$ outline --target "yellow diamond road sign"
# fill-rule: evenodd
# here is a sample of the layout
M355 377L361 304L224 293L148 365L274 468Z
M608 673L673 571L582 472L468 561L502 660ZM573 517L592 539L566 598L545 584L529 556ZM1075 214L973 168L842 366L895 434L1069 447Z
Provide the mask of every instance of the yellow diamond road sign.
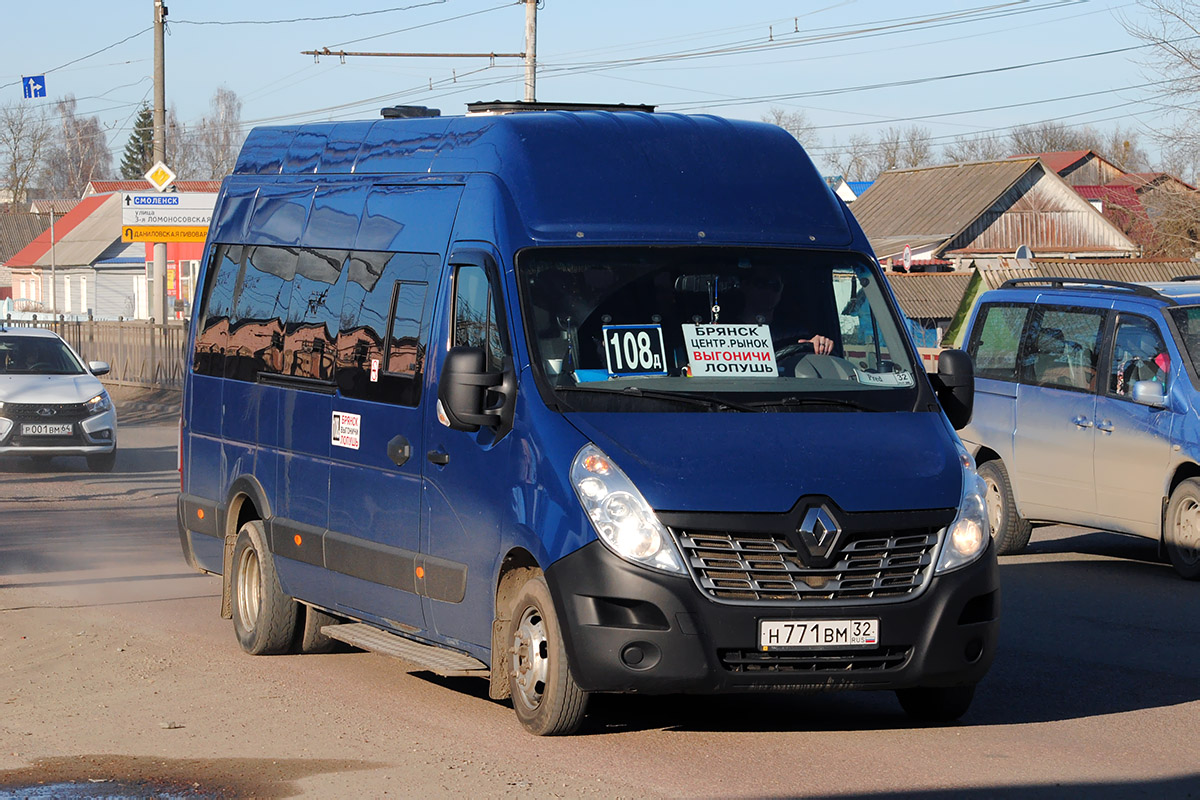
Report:
M159 192L165 191L176 178L176 174L161 161L155 164L144 176Z

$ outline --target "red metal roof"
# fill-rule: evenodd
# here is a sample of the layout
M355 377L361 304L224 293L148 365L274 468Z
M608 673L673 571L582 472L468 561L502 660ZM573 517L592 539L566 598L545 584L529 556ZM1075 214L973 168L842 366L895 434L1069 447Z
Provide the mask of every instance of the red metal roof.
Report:
M1039 158L1054 172L1060 174L1068 168L1085 159L1093 151L1087 150L1078 150L1074 151L1066 151L1042 153L1023 154L1009 157L1014 159L1033 158Z
M54 224L54 241L59 244L77 227L110 198L111 194L102 194L87 197ZM48 252L51 245L49 228L46 230L13 256L7 263L8 267L23 267L34 266L40 258Z

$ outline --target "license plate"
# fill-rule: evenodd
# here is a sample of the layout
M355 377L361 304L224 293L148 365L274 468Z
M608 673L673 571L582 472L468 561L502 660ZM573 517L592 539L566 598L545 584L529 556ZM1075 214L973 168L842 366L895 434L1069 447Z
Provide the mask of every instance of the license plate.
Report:
M760 620L760 646L762 650L815 648L878 647L879 619L855 619L848 620Z
M58 435L71 435L73 431L72 424L68 423L64 424L57 424L35 423L33 424L23 424L21 428L22 435L30 435L34 436L43 435L51 436Z

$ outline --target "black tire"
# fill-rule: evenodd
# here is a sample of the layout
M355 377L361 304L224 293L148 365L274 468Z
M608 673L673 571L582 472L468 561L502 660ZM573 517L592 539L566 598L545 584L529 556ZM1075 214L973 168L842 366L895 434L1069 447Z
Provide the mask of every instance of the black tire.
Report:
M1200 580L1200 479L1187 479L1180 483L1171 494L1164 521L1163 538L1164 548L1173 567L1180 576L1188 580Z
M986 485L985 503L993 538L999 555L1017 554L1024 550L1031 536L1032 526L1027 520L1021 518L1017 510L1010 480L1004 465L998 458L984 463L977 468Z
M571 672L549 590L543 577L539 575L530 579L522 586L514 603L507 633L508 651L499 657L507 657L507 669L513 707L521 723L529 732L539 736L568 735L579 729L585 714L588 696L575 682Z
M232 613L236 636L243 650L253 655L280 654L290 652L297 633L298 615L297 603L281 591L270 552L267 547L263 523L256 519L244 524L239 531L234 548L231 579Z
M313 607L302 605L298 612L303 615L303 622L297 626L298 630L298 641L295 648L301 653L308 654L332 653L347 647L340 641L327 636L321 632L321 627L339 624L344 621Z
M897 690L896 694L901 706L908 715L914 719L924 722L944 723L956 721L969 709L975 692L975 685L951 687L920 687Z
M87 465L90 472L105 473L112 472L115 466L116 460L116 447L112 451L108 453L86 456Z

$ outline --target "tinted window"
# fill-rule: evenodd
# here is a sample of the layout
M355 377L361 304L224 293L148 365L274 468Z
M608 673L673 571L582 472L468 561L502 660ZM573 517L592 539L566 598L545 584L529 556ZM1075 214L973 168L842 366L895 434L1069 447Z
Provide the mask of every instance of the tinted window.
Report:
M283 323L287 312L298 255L296 248L258 246L247 249L246 263L236 292L226 352L225 375L239 380L256 381L259 372L280 373L282 366Z
M346 266L347 278L337 341L337 384L344 396L416 406L418 401L424 353L428 340L428 321L432 297L429 289L440 267L440 257L429 254L360 252L351 254Z
M502 370L506 365L506 354L501 330L498 322L492 288L484 270L477 266L463 266L458 269L455 290L455 312L453 345L483 348L487 356L486 369L494 371Z
M1029 383L1081 390L1093 390L1095 386L1099 342L1104 320L1104 312L1100 310L1075 308L1044 307L1040 309L1040 318L1032 329L1028 352L1023 357L1025 378Z
M193 370L198 374L219 376L223 374L224 352L226 345L233 300L243 254L243 247L239 245L219 245L213 251L206 281L206 286L199 317L194 349Z
M1161 383L1165 389L1170 366L1170 361L1163 338L1154 322L1148 318L1132 315L1122 315L1118 321L1113 341L1113 349L1109 373L1108 390L1110 394L1132 399L1133 383L1137 381L1152 380Z
M307 248L300 251L293 283L291 287L289 308L285 323L283 350L283 373L287 375L331 382L334 376L335 346L345 285L342 275L342 269L348 252L340 250L320 250Z
M1017 357L1021 335L1029 312L1029 306L983 305L980 310L968 347L968 352L974 360L975 374L980 377L1011 381L1017 380Z
M62 340L54 337L16 336L0 335L0 374L76 375L85 373L84 368Z

